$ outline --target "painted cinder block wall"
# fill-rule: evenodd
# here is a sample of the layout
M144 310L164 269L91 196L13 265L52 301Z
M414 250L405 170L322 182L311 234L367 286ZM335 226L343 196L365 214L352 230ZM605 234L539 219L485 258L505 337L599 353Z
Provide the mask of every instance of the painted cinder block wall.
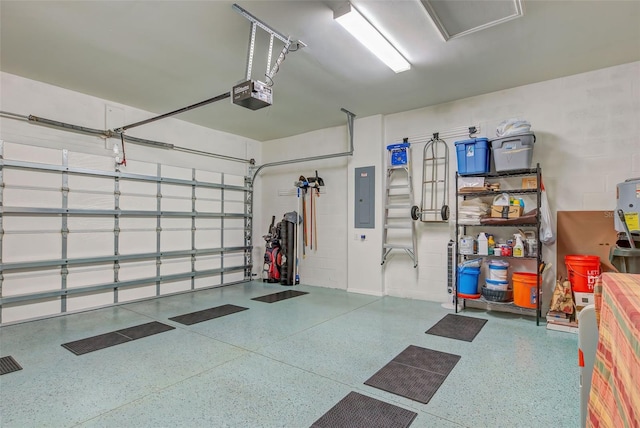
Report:
M540 162L553 214L560 210L611 210L615 208L615 185L628 178L640 176L640 62L627 64L524 86L397 114L356 119L355 152L345 167L349 188L346 202L343 193L328 192L321 203L333 206L332 227L347 228L343 241L333 243L332 257L335 263L347 260L347 282L336 287L360 292L416 298L443 302L449 299L446 290L446 247L454 232L452 224L418 223L418 269L413 269L411 260L397 252L382 270L379 266L382 229L382 196L386 144L400 141L403 136L422 136L470 125L480 125L480 135L492 138L498 123L506 118L519 117L529 120L537 138L532 162ZM355 240L353 225L353 167L375 165L378 190L376 204L376 228L366 230L366 241ZM292 157L304 156L310 136L322 135L325 130L281 140L276 147L267 141L263 148L265 159L274 158L285 151ZM329 286L310 271L301 279L305 283ZM421 165L414 161L414 189L420 189ZM555 264L555 246L544 247L543 258ZM456 168L454 139L449 139L451 172ZM423 143L412 147L414 159L421 159ZM273 184L284 186L291 180L273 177ZM268 200L262 203L266 213L276 208ZM310 254L300 267L313 263L315 255ZM547 288L553 283L555 268L547 277ZM333 147L324 144L322 153L329 153ZM450 181L451 196L454 191L453 174ZM310 164L304 167L311 171L316 167ZM330 227L319 224L320 228Z

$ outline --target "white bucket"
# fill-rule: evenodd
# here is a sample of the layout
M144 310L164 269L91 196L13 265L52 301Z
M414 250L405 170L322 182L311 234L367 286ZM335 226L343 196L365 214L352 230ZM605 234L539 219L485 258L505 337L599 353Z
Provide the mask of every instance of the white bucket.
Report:
M489 266L488 279L495 281L508 281L508 271L509 263L504 261L490 261Z
M488 289L506 291L508 288L509 281L500 281L488 279L486 279L486 286Z

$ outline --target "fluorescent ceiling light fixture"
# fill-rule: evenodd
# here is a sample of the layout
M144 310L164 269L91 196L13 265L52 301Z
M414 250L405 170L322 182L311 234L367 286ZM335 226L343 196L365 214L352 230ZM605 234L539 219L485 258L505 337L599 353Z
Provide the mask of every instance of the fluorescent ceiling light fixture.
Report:
M334 19L340 24L368 49L395 72L397 73L411 69L410 64L388 40L362 15L349 3L345 3L334 11Z

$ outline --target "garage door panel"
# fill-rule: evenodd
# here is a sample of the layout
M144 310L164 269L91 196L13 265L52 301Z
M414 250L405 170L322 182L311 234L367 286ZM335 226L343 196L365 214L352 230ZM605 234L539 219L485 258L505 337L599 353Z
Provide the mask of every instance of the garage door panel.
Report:
M62 150L13 143L5 142L4 145L4 159L17 160L21 161L55 165L61 165L63 157Z
M129 287L122 289L118 290L118 302L125 302L155 297L156 295L156 286L154 282L153 284L137 286L138 287Z
M6 207L18 207L41 208L62 208L62 193L58 190L39 190L8 187L4 189L3 196L3 205Z
M114 296L113 291L109 290L109 291L98 292L79 295L72 295L67 298L67 311L71 311L84 310L99 307L106 306L114 303Z
M120 196L119 202L120 210L126 210L153 211L157 211L157 198L154 196L144 196L124 194Z
M211 287L220 285L221 283L221 279L220 275L213 275L215 276L211 276L196 278L194 282L194 288L198 289Z
M4 277L2 288L2 293L3 297L25 294L59 290L61 289L61 279L60 268L55 269L37 270L25 272L20 272L8 271L3 273Z
M48 260L61 258L62 244L62 234L58 232L56 233L39 233L31 234L27 233L13 234L5 234L2 242L3 248L3 262L8 263L26 261Z
M160 270L162 276L175 274L186 273L191 272L191 263L190 259L167 259L163 260Z
M168 211L191 212L192 210L192 202L191 198L181 198L167 197L163 196L161 203L161 207L162 211Z
M68 257L72 258L91 257L105 256L114 254L114 241L113 232L89 232L87 233L69 233L68 237L67 250Z
M59 296L55 298L41 299L32 300L28 303L3 305L2 310L2 323L9 323L33 318L50 316L55 315L60 313L61 304Z
M163 282L160 286L160 290L161 295L171 294L181 292L187 291L191 290L191 279L187 280L184 280L168 282Z
M219 269L221 266L221 255L216 255L214 256L200 256L196 257L195 268L197 271L201 271L215 269Z
M224 235L224 241L223 243L224 247L235 247L244 245L244 232L241 230L225 230Z
M67 288L79 288L86 286L105 284L113 282L114 278L114 273L113 264L108 265L80 266L70 266L68 269L69 273L67 276Z
M167 251L190 250L191 248L191 230L173 231L167 231L163 230L161 238L161 251Z
M151 278L156 276L156 260L136 262L120 262L120 267L118 277L120 281L129 281L147 278Z
M120 254L152 253L157 251L157 233L154 231L145 232L137 231L133 232L127 231L122 231L119 235L119 244Z

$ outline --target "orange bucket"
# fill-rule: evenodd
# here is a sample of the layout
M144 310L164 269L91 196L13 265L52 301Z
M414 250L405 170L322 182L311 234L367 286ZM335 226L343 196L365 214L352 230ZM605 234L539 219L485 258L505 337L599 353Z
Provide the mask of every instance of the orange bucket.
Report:
M538 296L536 284L537 274L535 273L519 272L514 272L512 277L513 287L513 292L514 304L520 307L537 309L537 300Z
M599 256L585 255L568 255L564 257L569 281L570 281L573 292L593 292L595 283L600 274L600 260Z

